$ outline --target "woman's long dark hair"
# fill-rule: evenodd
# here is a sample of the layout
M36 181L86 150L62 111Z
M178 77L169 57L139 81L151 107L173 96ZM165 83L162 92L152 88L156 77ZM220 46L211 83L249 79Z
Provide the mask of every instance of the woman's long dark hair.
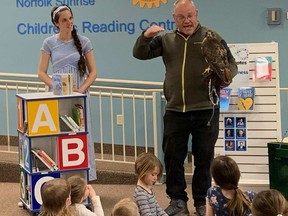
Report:
M84 76L86 73L86 62L82 49L82 45L78 36L77 31L75 28L75 26L73 26L72 35L74 42L75 45L80 56L80 58L78 61L78 69L81 76ZM65 4L61 4L52 8L51 13L51 18L52 22L56 27L56 23L58 23L59 19L59 12L61 12L65 10L70 10L72 16L73 18L73 13L71 9L68 5ZM66 6L55 14L54 13L55 9L56 11L59 6Z

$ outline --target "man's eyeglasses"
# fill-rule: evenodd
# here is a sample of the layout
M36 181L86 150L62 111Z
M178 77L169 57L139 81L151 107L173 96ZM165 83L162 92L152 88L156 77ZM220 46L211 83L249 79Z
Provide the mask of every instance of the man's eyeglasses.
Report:
M195 15L195 13L191 14L189 14L186 16L180 14L178 15L174 15L175 19L179 22L184 22L187 18L190 22L191 20L192 22Z

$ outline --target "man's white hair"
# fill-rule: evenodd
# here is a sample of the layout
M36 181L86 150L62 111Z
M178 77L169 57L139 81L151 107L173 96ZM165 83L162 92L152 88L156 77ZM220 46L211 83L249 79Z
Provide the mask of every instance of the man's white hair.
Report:
M174 3L174 8L178 3L183 2L191 2L195 7L194 1L192 0L176 0Z

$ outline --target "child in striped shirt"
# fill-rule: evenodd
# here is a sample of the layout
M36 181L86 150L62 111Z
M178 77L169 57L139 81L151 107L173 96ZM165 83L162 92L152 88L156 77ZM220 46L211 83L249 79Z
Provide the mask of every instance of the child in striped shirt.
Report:
M140 216L168 216L168 214L161 208L156 200L155 196L153 192L152 187L156 182L162 175L163 171L163 167L159 159L152 153L145 152L140 154L136 160L135 165L135 172L138 178L137 185L135 191L134 197L139 209Z

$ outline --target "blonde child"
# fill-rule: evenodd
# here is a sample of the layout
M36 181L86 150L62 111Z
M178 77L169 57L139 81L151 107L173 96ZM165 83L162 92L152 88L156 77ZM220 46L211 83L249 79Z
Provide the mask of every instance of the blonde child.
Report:
M138 178L137 185L135 189L135 193L134 195L135 201L138 206L139 210L141 216L168 216L168 214L161 208L156 200L155 196L153 192L152 187L156 182L162 175L163 171L163 167L160 161L154 154L150 153L141 153L137 158L135 164L135 172Z
M73 213L77 216L104 216L104 214L101 202L99 196L97 196L95 191L91 185L87 185L87 183L85 179L77 175L73 176L72 176L67 179L71 186L71 201L72 203L71 208ZM88 196L91 200L92 206L92 211L86 208L86 206L82 202L88 198Z
M70 186L70 185L67 180L61 178L57 178L48 181L43 185L41 189L42 205L40 209L40 211L39 216L72 216L69 207L71 203L70 196L71 191Z
M216 185L209 188L207 192L206 205L206 216L244 216L249 216L251 213L251 205L252 201L256 194L250 191L244 192L238 188L238 184L240 177L240 171L238 166L236 162L231 158L227 156L218 156L212 161L211 168L211 174L214 180Z
M252 215L255 216L288 216L288 205L286 200L284 196L278 191L274 189L272 189L268 190L262 191L257 194L253 200L252 205Z
M138 207L136 203L130 198L124 198L122 199L114 205L111 216L140 216Z

